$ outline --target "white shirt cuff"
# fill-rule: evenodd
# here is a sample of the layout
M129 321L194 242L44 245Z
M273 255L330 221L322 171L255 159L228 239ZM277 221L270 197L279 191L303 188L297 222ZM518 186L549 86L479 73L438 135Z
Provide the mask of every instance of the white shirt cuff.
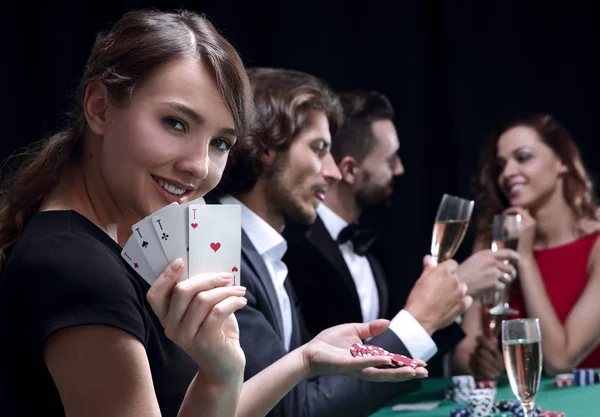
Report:
M402 310L392 319L389 327L403 343L413 358L427 361L437 353L437 346L430 336L420 324L407 310Z

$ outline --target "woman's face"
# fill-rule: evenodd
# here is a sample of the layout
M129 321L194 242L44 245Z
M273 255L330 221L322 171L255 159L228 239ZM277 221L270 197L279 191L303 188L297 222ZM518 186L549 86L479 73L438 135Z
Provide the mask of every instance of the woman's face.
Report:
M503 133L498 140L497 147L496 161L498 166L498 186L512 206L518 206L526 208L535 208L541 206L554 192L562 192L562 174L568 170L549 146L544 144L535 130L526 126L516 126Z
M180 59L163 64L139 87L135 89L131 102L125 106L107 105L102 132L97 139L102 142L92 147L96 152L96 163L109 196L122 212L134 212L139 217L144 217L175 201L181 204L202 196L216 186L220 179L226 164L230 147L236 142L233 118L217 87L210 69L202 62L190 59Z

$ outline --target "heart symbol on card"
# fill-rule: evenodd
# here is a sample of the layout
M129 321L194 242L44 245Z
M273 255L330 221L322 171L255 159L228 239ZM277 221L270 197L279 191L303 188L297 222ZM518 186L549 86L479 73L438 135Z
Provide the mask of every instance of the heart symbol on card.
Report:
M235 265L232 269L232 272L237 272L238 270L238 269Z
M191 227L194 229L196 229L198 225L198 223L191 223Z
M216 252L220 249L221 245L221 243L219 242L213 243L215 242L211 242L210 245L211 249L215 252Z

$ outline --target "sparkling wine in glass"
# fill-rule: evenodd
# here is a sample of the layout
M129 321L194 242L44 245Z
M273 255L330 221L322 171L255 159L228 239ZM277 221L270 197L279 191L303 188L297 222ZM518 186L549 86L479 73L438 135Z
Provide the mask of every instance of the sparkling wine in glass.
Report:
M492 337L497 338L500 336L501 326L501 322L510 315L501 308L500 309L502 291L492 289L484 292L481 296L480 301L482 305L482 314L483 332L486 337Z
M503 214L495 215L493 219L492 230L492 250L495 252L503 248L517 250L521 229L522 219L520 214L514 213ZM499 291L498 297L499 299L497 305L490 309L496 315L508 316L518 314L517 310L510 308L509 302L510 292L512 279L507 279L505 285L504 289ZM508 263L513 261L506 260L503 262ZM517 265L513 263L513 267L517 268Z
M453 257L460 245L466 233L471 216L474 204L473 200L468 200L446 194L444 194L438 209L434 225L431 247L431 253L436 262L442 262Z
M502 321L502 347L505 366L512 391L519 401L524 412L524 417L532 417L541 376L543 359L541 343L542 339L538 318L508 320Z

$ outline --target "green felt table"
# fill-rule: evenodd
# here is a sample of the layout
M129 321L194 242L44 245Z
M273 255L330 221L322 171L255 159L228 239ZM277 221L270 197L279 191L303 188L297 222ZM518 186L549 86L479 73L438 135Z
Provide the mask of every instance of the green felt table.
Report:
M541 379L540 388L536 400L536 404L545 410L564 412L566 417L587 417L600 416L600 384L583 387L577 387L557 388L553 386L553 378L546 377ZM394 404L405 403L423 403L443 400L443 389L452 386L451 379L435 378L423 379L423 388L413 393L402 396L393 401ZM388 407L384 408L371 416L374 417L409 416L414 417L449 417L451 409L466 407L466 404L460 404L445 399L437 409L426 411L395 411ZM496 400L516 400L505 377L499 381Z

